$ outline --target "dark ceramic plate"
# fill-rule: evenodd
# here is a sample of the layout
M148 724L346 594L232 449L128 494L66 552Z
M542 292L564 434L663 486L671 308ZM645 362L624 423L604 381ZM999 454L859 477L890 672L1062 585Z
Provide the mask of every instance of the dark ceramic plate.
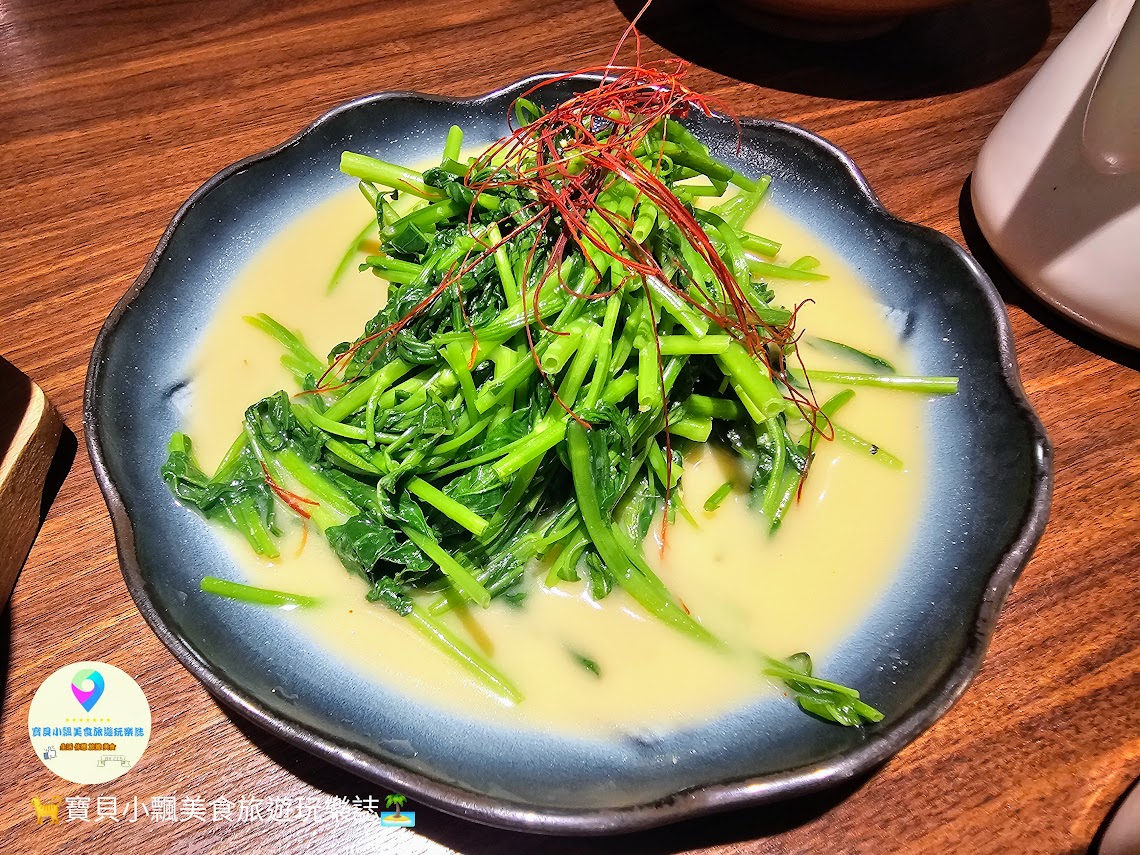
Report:
M145 619L171 651L216 697L271 732L332 762L449 812L493 825L554 833L604 833L644 828L727 808L770 802L818 790L872 770L904 747L948 709L976 673L1002 602L1045 527L1051 489L1050 444L1019 383L1006 313L995 289L975 262L951 240L927 228L897 220L882 208L853 164L831 144L796 127L764 120L743 121L741 150L731 121L697 117L692 126L720 157L747 173L773 175L773 202L842 253L904 322L905 336L921 373L960 375L960 394L929 402L925 417L937 435L920 530L888 590L863 623L820 666L824 673L859 687L886 714L883 723L862 730L831 726L796 712L783 697L765 697L721 717L656 737L575 738L510 731L412 701L332 660L274 610L258 610L195 594L202 574L237 575L225 550L202 520L177 505L158 476L168 436L179 426L178 393L186 381L186 364L220 297L263 241L303 211L348 186L337 168L340 151L353 148L405 163L436 156L449 124L460 124L471 143L489 143L504 133L508 103L537 80L532 78L480 99L456 101L407 93L380 94L340 106L283 146L237 163L208 181L179 210L142 274L112 312L96 342L87 382L84 425L94 468L112 515L125 581ZM554 99L591 84L581 78L556 84L543 97Z

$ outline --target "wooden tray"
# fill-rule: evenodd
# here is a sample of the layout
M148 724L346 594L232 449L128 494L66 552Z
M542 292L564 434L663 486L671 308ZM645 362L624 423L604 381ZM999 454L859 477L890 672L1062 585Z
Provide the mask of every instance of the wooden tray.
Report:
M0 610L5 605L21 568L39 529L45 482L64 427L57 413L36 384L4 359L0 357Z

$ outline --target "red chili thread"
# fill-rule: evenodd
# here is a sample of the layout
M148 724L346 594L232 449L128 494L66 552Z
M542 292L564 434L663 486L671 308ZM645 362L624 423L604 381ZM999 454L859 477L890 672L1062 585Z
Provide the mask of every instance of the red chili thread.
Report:
M319 506L320 502L297 494L287 490L277 483L264 463L259 461L266 483L277 497L292 510L306 520L311 519L311 513L303 507L302 503L308 505Z
M472 227L479 194L518 186L535 198L533 214L494 244L478 240L484 250L447 273L437 287L399 321L357 342L337 359L318 383L318 392L338 388L321 384L364 345L383 338L379 349L469 271L523 231L536 224L541 234L557 222L560 228L532 295L526 292L539 242L530 248L519 282L525 334L535 366L563 409L585 427L590 426L558 397L536 351L530 311L540 329L551 331L540 315L541 286L554 274L565 292L581 299L604 299L619 290L630 276L655 278L738 342L788 389L788 397L809 423L809 450L814 446L818 408L809 382L806 396L787 381L785 349L793 351L799 361L795 320L802 303L795 307L786 325L768 324L758 316L703 228L682 202L635 154L657 122L684 119L694 110L710 116L718 102L687 87L682 81L689 64L679 60L641 64L637 22L648 7L647 2L621 37L609 64L549 78L524 92L522 98L583 73L602 73L598 87L573 96L521 127L514 127L512 104L507 117L510 132L473 161L463 182L475 195L467 215ZM722 294L720 309L699 282L693 281L681 263L676 265L704 300L698 300L670 280L655 257L632 238L633 220L613 214L598 199L619 178L629 183L673 223L713 273ZM601 275L587 247L616 260L628 271L628 277L605 293L589 294L573 290L561 277L561 267L570 246L577 247L596 274ZM659 341L655 344L664 405L667 481L671 480L673 460ZM632 66L616 65L617 54L631 33L635 40L636 61ZM595 216L619 238L618 250L589 222ZM655 154L658 170L664 159L664 146ZM722 109L737 124L739 149L742 138L739 120ZM477 341L471 351L471 368L477 355Z

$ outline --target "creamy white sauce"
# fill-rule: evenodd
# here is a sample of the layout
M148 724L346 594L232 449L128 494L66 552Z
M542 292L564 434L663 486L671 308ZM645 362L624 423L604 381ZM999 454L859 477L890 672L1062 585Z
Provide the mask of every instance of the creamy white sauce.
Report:
M647 559L702 624L727 641L734 653L719 653L659 623L619 590L594 603L582 581L545 589L537 572L528 577L525 606L517 610L500 601L445 618L520 688L526 700L512 708L483 690L395 614L364 599L367 584L347 572L315 531L302 546L301 524L282 513L289 530L278 561L262 562L234 537L232 551L250 584L321 597L322 605L289 613L334 656L411 696L479 718L562 732L601 732L642 727L665 728L719 715L772 688L759 672L758 650L782 657L804 649L820 659L855 628L887 584L916 525L926 462L922 396L861 388L836 421L902 458L906 470L897 472L838 443L822 442L802 494L774 538L741 494L733 494L711 515L701 509L708 496L729 477L742 478L725 455L708 453L685 464L684 498L700 525L695 529L681 518L669 530L665 551L647 541ZM185 426L207 471L213 470L239 429L247 405L280 389L295 390L276 342L241 319L264 311L302 336L318 356L356 335L385 299L384 284L373 275L350 270L330 295L327 284L347 245L368 219L368 209L355 191L345 191L284 228L243 270L204 336L192 365L192 403ZM905 371L910 363L879 306L840 258L776 210L764 206L749 228L783 242L782 264L807 254L818 257L829 280L809 283L774 282L779 302L789 306L812 299L799 313L799 328L882 355ZM803 358L810 367L861 370L851 362L803 346ZM571 650L598 663L600 679L574 660ZM818 386L821 401L838 390Z

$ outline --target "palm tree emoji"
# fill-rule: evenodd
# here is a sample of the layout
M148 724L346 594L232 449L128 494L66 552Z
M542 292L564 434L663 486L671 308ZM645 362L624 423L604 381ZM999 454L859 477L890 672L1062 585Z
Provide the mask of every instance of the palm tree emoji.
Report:
M389 809L395 808L393 815L389 819L390 821L401 822L404 820L404 816L400 813L401 808L405 805L407 800L405 796L400 794L390 794L386 796L385 803Z

